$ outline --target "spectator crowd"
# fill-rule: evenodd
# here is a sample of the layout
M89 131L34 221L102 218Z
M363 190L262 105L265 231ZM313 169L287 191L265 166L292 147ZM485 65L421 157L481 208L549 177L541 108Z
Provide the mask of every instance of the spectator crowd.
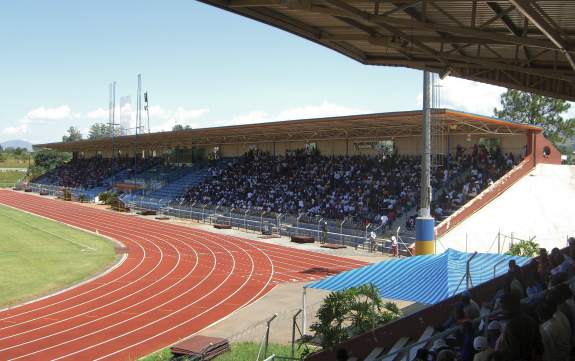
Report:
M37 179L36 182L44 184L50 184L64 187L88 189L96 187L101 187L105 185L106 180L112 176L114 172L118 172L134 165L134 158L117 158L113 161L111 158L93 157L95 158L78 159L74 159L48 172Z
M540 249L540 255L529 264L520 269L513 260L509 262L509 270L503 285L491 299L480 307L467 291L463 293L450 316L443 325L436 327L439 331L455 328L456 331L443 338L436 339L429 347L418 350L415 360L449 361L453 360L468 361L506 360L515 361L541 360L546 361L569 361L573 353L575 344L575 281L573 277L575 269L575 238L570 238L568 247L564 252L555 247L548 255L545 249Z
M224 165L211 169L212 176L199 185L188 190L181 200L182 204L200 203L239 209L245 209L296 215L303 214L310 218L316 216L326 219L349 219L356 224L372 223L389 226L399 217L407 212L416 211L420 189L420 157L392 155L388 157L359 155L355 156L323 156L317 151L292 151L283 156L275 156L255 150L235 160L223 160ZM432 186L434 190L444 189L442 195L432 206L434 215L440 218L447 216L505 173L516 163L513 155L504 154L498 149L490 152L484 147L475 145L468 152L458 145L455 156L444 157L432 173ZM407 219L408 229L414 225L414 217ZM458 179L467 173L466 178Z
M436 219L442 219L454 212L468 201L476 196L513 168L520 161L520 157L516 157L511 153L505 153L504 155L498 147L489 152L486 147L475 145L467 153L462 146L457 146L454 159L448 161L448 167L438 169L437 176L441 181L444 186L440 193L439 197L433 202L432 209L432 213ZM461 173L464 177L456 177ZM449 182L450 178L455 181Z

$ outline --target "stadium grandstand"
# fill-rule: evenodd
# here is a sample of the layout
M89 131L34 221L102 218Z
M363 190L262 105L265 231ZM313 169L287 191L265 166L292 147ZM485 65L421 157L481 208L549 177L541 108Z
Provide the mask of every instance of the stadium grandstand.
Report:
M308 361L477 360L570 360L575 346L575 239L553 235L535 258L461 252L488 251L484 234L468 243L467 230L478 231L513 213L523 221L512 226L524 230L532 223L552 221L531 209L557 207L563 214L552 213L557 222L569 223L572 204L558 207L541 187L555 188L556 196L573 199L573 168L558 169L561 153L544 136L541 128L448 109L429 109L429 72L463 78L575 101L574 10L573 1L533 0L486 1L480 0L436 1L401 0L383 1L201 0L203 2L296 34L365 64L407 67L424 70L424 110L299 120L135 135L37 145L41 148L73 153L72 161L24 185L30 191L97 202L101 192L114 190L127 208L271 233L312 238L325 242L367 247L372 251L413 255L413 243L419 255L370 266L341 258L308 260L296 271L299 277L320 263L340 274L324 280L297 278L311 288L339 290L338 281L368 284L378 277L382 286L391 285L404 294L402 273L414 271L394 265L423 265L410 288L428 307L308 356ZM252 264L250 275L241 274L231 283L268 273L274 277L274 265L286 256L285 271L313 252L299 250L290 254L267 243L212 236L206 232L61 202L55 216L45 210L57 202L7 191L3 202L92 230L120 219L124 224L106 235L121 239L127 229L158 249L140 255L142 261L155 257L174 261L158 247L170 238L184 246L212 243L214 256L244 254L239 264ZM182 325L198 316L192 313L170 322L165 331L147 329L134 343L156 348L190 335ZM260 279L253 282L264 288L255 295L245 293L245 300L230 299L237 291L223 290L205 305L234 306L217 316L229 315L275 285ZM276 254L255 260L245 249L255 244ZM234 261L212 263L218 277L234 275L228 268ZM93 350L98 357L132 351L129 346L112 350ZM167 277L176 266L170 265L164 277L173 286L185 278L177 274ZM196 287L196 277L174 299L186 294L185 308L190 306L188 292ZM145 342L174 329L179 332L153 344ZM138 252L136 243L127 237L125 252ZM473 284L476 274L486 275L487 281ZM117 313L135 318L125 305ZM219 288L228 278L207 282ZM454 292L452 274L461 277ZM446 284L450 285L441 297L434 297ZM303 317L302 333L310 332ZM391 277L381 270L398 271ZM528 192L537 193L537 205ZM42 314L41 322L53 322ZM275 282L286 281L281 273ZM498 245L497 253L508 251Z
M382 251L392 249L388 234L401 230L401 252L410 253L420 194L421 111L399 112L301 120L145 134L71 142L43 144L38 147L73 153L72 161L30 182L29 188L36 191L60 194L65 187L75 196L93 201L102 192L113 189L122 194L120 198L128 208L154 211L260 230L266 226L279 233L302 233L320 238L325 223L328 240L365 246L372 232L383 241L373 247ZM445 231L464 219L458 210L477 199L482 192L499 187L503 176L511 171L524 173L538 163L559 163L561 154L542 136L540 128L447 109L435 109L433 113L432 175L433 197L432 211L438 222L438 229Z

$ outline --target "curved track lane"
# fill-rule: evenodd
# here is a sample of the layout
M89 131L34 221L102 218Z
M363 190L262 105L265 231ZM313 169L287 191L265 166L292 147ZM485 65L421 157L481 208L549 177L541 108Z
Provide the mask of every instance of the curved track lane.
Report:
M77 204L17 192L0 190L0 203L41 216L115 239L125 245L127 252L125 261L110 271L70 289L24 305L0 312L0 360L131 360L169 345L206 327L264 295L278 283L310 280L364 265L363 262L228 236L177 225L92 208Z

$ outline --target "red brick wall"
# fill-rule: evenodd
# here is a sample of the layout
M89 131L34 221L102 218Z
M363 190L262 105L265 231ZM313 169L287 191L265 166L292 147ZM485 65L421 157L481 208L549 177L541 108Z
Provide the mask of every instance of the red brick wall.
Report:
M538 164L561 164L561 154L550 141L545 138L541 132L534 135L535 163ZM548 157L544 157L544 150L545 146L549 148L550 152Z

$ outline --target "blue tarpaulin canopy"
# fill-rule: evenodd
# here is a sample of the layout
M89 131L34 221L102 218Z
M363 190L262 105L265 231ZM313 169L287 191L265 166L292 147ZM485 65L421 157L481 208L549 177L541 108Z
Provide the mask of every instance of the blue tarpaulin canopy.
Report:
M474 255L472 254L449 249L442 254L418 256L386 261L341 273L306 285L306 288L322 289L332 291L337 291L371 283L377 287L382 298L411 301L421 303L434 304L465 290L467 286L466 271L467 261ZM477 253L470 263L470 279L473 287L493 279L495 265L495 277L506 273L508 269L507 265L509 260L514 259L519 266L528 262L531 258L497 254Z

